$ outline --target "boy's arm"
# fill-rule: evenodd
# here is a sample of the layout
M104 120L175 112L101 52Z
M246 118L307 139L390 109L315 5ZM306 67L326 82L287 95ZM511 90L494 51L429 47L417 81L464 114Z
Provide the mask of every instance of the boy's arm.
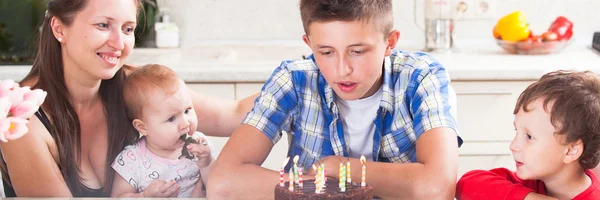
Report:
M197 130L211 136L217 136L226 137L230 136L237 127L238 127L248 111L250 111L257 96L259 91L255 94L251 95L240 100L229 100L203 95L190 89L190 93L192 97L194 108L196 112L198 120L199 121Z
M511 171L505 168L498 168L490 170L475 170L468 172L461 177L457 184L456 195L456 199L463 199L467 200L472 199L521 199L541 199L539 198L545 195L536 194L534 190L537 186L537 181L525 181L521 180Z
M232 199L242 197L245 199L274 199L274 187L279 181L279 173L268 169L263 168L260 166L269 154L273 144L269 138L259 130L252 126L243 123L232 135L221 152L213 170L209 177L209 184L207 184L207 197L210 199Z
M298 100L292 76L287 67L288 62L282 62L265 84L252 110L234 132L222 150L209 177L207 184L207 195L209 199L229 199L233 198L256 199L274 199L274 187L278 183L279 173L260 167L274 146L282 136L281 131L290 132L291 113L298 107Z
M456 144L456 137L453 130L448 128L436 128L425 132L418 138L416 146L417 158L417 162L413 163L399 163L367 162L366 167L366 183L374 188L374 196L386 199L451 199L454 195L454 188L457 174L458 152L458 148ZM362 177L362 166L358 159L351 159L351 173L353 182L360 182ZM333 163L327 165L334 166L339 166L339 159L332 159ZM338 165L333 165L337 162Z

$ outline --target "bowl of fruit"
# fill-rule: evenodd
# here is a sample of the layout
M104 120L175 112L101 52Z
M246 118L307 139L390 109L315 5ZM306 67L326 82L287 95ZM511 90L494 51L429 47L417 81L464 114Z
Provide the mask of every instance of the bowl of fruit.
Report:
M534 34L529 28L529 24L525 20L524 16L521 11L516 11L500 19L494 28L493 34L497 44L506 51L512 54L533 55L550 54L559 52L568 46L571 42L573 23L566 18L562 16L557 17L551 25L548 30L539 35Z

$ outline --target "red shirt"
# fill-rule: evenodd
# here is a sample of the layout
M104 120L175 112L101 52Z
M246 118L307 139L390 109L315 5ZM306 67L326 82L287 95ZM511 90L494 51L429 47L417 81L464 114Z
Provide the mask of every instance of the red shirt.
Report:
M517 199L521 200L525 198L528 193L533 192L546 195L545 186L543 182L539 180L522 180L517 177L515 172L513 172L505 168L497 168L488 171L486 170L474 170L464 174L458 182L456 188L456 198L462 200L480 199L501 200L510 200ZM585 172L591 179L592 183L588 188L576 196L573 200L600 200L600 184L595 174L590 170L586 170Z

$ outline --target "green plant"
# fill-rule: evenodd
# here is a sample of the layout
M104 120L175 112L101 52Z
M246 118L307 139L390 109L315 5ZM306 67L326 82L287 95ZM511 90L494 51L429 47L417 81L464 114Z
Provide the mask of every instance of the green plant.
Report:
M154 26L156 22L158 11L159 13L159 8L156 0L142 0L143 10L139 14L138 21L138 25L135 30L136 37L136 41L135 46L138 47L155 47L155 41L154 43L155 35Z
M12 0L0 0L0 65L29 64L32 62L37 48L36 37L40 27L40 23L42 19L49 0L20 0L16 1Z
M0 23L0 52L8 52L11 48L13 46L11 40L10 42L10 38L13 36L7 32L6 28L6 24L2 23Z

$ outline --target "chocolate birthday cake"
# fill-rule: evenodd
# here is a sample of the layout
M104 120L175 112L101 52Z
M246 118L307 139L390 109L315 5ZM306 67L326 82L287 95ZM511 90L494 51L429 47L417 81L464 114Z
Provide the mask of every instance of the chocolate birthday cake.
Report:
M373 188L370 186L361 187L360 183L346 183L346 190L343 192L340 191L338 179L328 178L323 189L319 194L315 192L316 188L314 179L311 179L303 181L303 187L299 189L298 184L294 184L294 191L289 191L289 181L285 183L284 188L278 183L275 187L275 200L316 200L320 199L335 200L371 200L373 196Z

